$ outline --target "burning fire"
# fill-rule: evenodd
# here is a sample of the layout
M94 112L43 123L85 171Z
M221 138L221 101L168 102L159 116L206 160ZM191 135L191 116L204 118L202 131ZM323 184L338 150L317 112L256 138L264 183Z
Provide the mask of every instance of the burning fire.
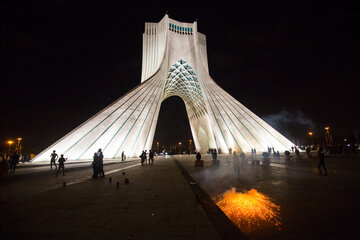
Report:
M280 231L281 227L280 218L279 212L281 207L273 203L271 199L267 196L258 192L254 189L251 189L250 191L243 193L236 192L235 188L233 188L226 192L221 196L214 198L214 200L221 210L227 215L229 219L243 231L246 232L250 232L257 229L266 224L275 225Z

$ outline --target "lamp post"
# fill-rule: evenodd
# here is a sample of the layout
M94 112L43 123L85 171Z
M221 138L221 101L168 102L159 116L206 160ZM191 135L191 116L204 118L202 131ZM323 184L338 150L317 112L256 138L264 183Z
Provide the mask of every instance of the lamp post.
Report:
M8 151L10 155L11 150L11 146L14 142L11 140L10 140L6 142L8 143L6 144L9 144L9 151Z
M18 138L17 139L16 150L17 154L19 154L20 156L21 152L21 142L22 138L20 137Z
M313 146L314 145L313 138L313 132L308 132L308 134L311 138L311 142Z
M192 142L191 138L189 141L189 155L190 155L193 149Z
M157 152L159 155L159 142L156 143L157 148Z
M332 138L330 134L330 127L326 127L324 128L325 130L326 140L326 144L328 145L332 145L333 143Z
M179 151L181 155L181 147L182 143L180 141L179 144Z

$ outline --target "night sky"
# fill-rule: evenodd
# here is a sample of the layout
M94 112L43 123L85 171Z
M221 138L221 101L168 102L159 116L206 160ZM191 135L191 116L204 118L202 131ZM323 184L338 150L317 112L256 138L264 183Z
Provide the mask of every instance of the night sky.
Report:
M341 1L336 3L312 1L239 1L237 6L230 2L221 1L215 4L208 1L188 2L128 1L126 7L123 1L94 1L68 0L18 1L13 0L0 2L1 34L1 100L0 135L1 147L6 148L5 141L11 138L24 137L24 145L28 150L38 152L51 144L140 83L142 56L142 37L145 22L159 22L166 12L173 19L184 22L198 21L199 31L206 35L210 76L224 89L257 115L263 118L291 140L306 141L306 132L313 131L316 136L323 136L325 126L330 126L334 135L345 136L352 134L360 127L359 100L359 39L355 34L358 30L359 15L356 8ZM154 141L174 143L189 138L191 134L184 106L180 98L169 98L162 106Z

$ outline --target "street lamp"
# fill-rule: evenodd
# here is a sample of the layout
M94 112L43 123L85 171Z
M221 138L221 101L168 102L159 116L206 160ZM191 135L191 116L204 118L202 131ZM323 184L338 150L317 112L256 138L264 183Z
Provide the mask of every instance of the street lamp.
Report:
M182 143L180 141L179 144L179 149L181 155L181 147Z
M157 152L159 155L159 142L156 143L157 147Z
M313 132L308 132L308 134L311 138L311 142L313 146L314 145L313 138Z
M14 142L11 140L7 141L7 144L9 144L9 155L11 151L11 146Z
M190 138L189 143L189 156L193 150L192 141Z
M330 135L330 126L329 128L328 126L324 128L326 132L326 137L325 141L326 139L326 144L328 145L332 145L333 141L332 142L332 137Z
M19 154L20 156L21 152L21 142L22 138L20 136L18 139L17 137L17 141L16 150L17 154Z

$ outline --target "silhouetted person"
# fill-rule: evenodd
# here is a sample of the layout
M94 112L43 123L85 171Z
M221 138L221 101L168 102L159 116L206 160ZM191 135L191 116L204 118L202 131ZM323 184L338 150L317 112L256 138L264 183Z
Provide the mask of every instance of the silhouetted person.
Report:
M140 156L141 160L141 164L143 165L145 160L145 151L143 150Z
M324 168L325 172L325 176L327 176L327 170L325 166L325 157L322 146L321 146L318 151L319 165L318 163L319 174L322 175L321 168L322 167Z
M295 153L297 157L298 155L299 157L300 153L297 147L295 147Z
M310 156L310 147L307 147L306 149L306 153L309 158Z
M241 165L246 165L247 164L246 159L246 157L243 151L240 155Z
M21 157L21 162L23 162L24 163L28 161L27 157L28 159L28 155L25 153L23 153Z
M201 160L201 156L200 152L197 152L196 157L197 160Z
M147 150L144 151L144 157L143 155L144 158L144 162L147 166Z
M269 166L270 162L269 153L268 152L264 152L262 153L263 159L263 166Z
M141 160L141 165L145 164L144 163L145 158L144 157L145 152L143 150L140 156L139 156Z
M57 169L56 160L58 159L58 155L57 155L55 150L54 149L52 154L51 152L50 158L51 156L50 165L52 171L52 166L54 163L55 169Z
M96 152L95 152L93 157L93 161L91 165L92 165L93 169L93 173L92 177L95 178L97 178L99 173L99 162L98 157Z
M236 151L234 151L233 154L233 163L235 172L240 173L240 161L238 156L236 155Z
M15 172L16 167L19 162L19 160L20 156L16 153L15 152L11 155L10 160L10 170L12 174Z
M122 161L125 161L125 155L123 150L122 153L121 157Z
M154 154L150 149L149 151L149 165L151 163L152 166L154 162Z
M216 161L217 159L217 152L215 148L212 152L212 159Z
M290 152L287 150L284 152L285 158L286 161L290 161Z
M98 163L99 166L98 173L101 174L101 177L105 177L104 171L103 168L103 159L104 157L101 149L99 149L97 153Z
M58 160L59 165L58 169L56 173L56 177L57 177L59 172L60 172L61 169L62 171L63 176L65 176L64 170L65 172L64 164L67 159L67 158L65 159L62 153L60 157Z
M0 182L2 182L6 183L8 176L9 171L9 167L7 159L7 156L6 158L4 154L2 157L2 160L0 164Z

